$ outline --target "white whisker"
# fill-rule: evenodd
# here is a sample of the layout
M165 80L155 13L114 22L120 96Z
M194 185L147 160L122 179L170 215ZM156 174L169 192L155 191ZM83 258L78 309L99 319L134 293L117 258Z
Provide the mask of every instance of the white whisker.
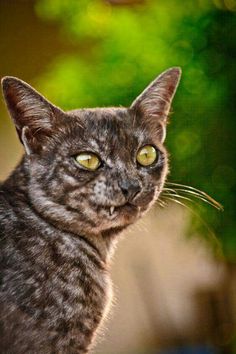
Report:
M222 247L219 241L214 232L209 226L205 220L196 212L190 207L187 205L178 200L175 199L167 196L164 196L165 200L167 200L173 202L182 206L185 208L198 219L200 220L201 224L205 227L208 232L208 237L209 241L214 243L215 249L216 249L219 256L223 257L223 254Z
M174 186L176 188L171 188L165 187L163 190L163 192L170 192L171 194L178 195L182 195L179 193L183 193L191 195L197 198L214 207L219 210L223 210L223 206L206 193L193 187L176 183L170 182L166 182L166 185Z

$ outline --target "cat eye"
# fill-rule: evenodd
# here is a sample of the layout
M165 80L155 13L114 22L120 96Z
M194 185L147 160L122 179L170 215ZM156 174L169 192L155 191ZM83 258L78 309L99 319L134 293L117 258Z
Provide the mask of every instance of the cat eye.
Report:
M151 145L146 145L139 149L139 150L136 158L138 163L143 166L149 166L155 162L158 156L158 153L156 149Z
M92 153L88 152L84 152L77 155L75 157L76 162L83 167L84 167L89 170L94 171L98 169L101 164L101 161L98 156Z

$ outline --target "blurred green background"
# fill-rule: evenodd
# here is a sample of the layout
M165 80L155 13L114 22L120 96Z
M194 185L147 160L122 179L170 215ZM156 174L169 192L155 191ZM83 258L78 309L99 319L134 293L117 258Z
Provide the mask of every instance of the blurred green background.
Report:
M0 22L1 40L0 75L14 75L31 83L54 103L65 109L84 107L129 105L138 94L161 72L171 66L182 66L183 76L173 106L174 114L170 118L171 123L168 129L167 146L170 152L171 166L170 181L189 185L207 192L224 206L224 212L219 212L198 202L199 206L190 205L205 222L199 221L199 217L192 216L192 225L211 241L213 250L215 242L209 234L209 228L221 243L225 262L232 264L236 261L236 169L235 161L236 135L236 0L110 0L58 0L12 1L0 0ZM0 155L1 161L0 179L5 178L15 164L22 152L16 140L14 131L1 101Z

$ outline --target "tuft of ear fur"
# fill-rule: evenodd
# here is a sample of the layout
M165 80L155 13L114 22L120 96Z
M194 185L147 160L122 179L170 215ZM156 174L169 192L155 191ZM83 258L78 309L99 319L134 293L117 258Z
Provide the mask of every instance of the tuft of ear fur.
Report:
M28 84L17 78L8 76L3 78L1 82L4 96L8 109L13 120L20 140L25 147L27 153L38 152L42 149L45 139L51 136L56 122L63 113L60 109L55 106L48 101Z
M179 83L181 75L181 70L178 66L167 70L157 77L135 100L131 105L131 109L137 114L143 118L151 121L152 125L159 124L162 128L163 132L162 137L162 141L164 141L165 133L165 127L173 98Z

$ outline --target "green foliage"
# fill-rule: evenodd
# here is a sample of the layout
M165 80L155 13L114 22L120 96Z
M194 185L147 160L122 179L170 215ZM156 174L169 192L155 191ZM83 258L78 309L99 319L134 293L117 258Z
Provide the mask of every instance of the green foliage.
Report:
M236 170L234 157L235 147L235 97L236 67L235 63L236 51L236 17L234 11L236 7L234 1L227 1L227 9L223 1L193 0L184 3L178 0L160 1L151 0L141 5L129 6L112 6L108 2L99 0L38 0L36 8L37 14L45 19L56 21L61 24L64 34L78 44L78 50L73 54L56 58L52 66L40 81L43 90L53 100L66 109L86 106L129 105L132 101L158 73L172 66L181 66L183 70L183 78L174 103L175 114L171 120L167 143L172 159L171 181L192 185L205 191L214 197L224 205L225 210L222 214L209 208L204 209L204 217L222 241L224 253L230 259L236 259L236 202L235 198Z

